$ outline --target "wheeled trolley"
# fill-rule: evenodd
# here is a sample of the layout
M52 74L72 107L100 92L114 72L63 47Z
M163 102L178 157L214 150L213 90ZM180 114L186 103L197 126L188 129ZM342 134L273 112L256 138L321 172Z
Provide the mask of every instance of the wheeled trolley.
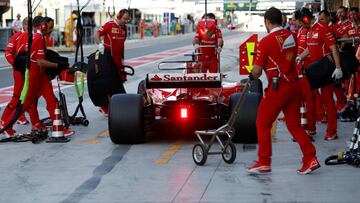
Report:
M200 143L194 145L192 152L192 156L194 161L197 165L204 165L207 160L207 156L210 155L221 154L223 159L226 163L230 164L234 162L236 158L236 148L232 141L232 140L235 135L235 131L234 126L236 122L236 119L241 109L240 109L242 105L245 100L250 84L250 79L243 85L245 86L243 92L237 102L227 122L227 123L215 130L197 131L194 132L199 139ZM212 146L217 141L220 146L220 151L210 151ZM208 143L204 142L203 136L211 136L211 137Z

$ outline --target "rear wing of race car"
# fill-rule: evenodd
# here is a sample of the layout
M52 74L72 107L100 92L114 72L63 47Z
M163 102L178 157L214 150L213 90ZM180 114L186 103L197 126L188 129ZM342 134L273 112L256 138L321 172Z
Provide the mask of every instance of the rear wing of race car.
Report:
M147 74L146 81L146 88L150 89L153 88L222 88L222 73L157 73L155 74Z

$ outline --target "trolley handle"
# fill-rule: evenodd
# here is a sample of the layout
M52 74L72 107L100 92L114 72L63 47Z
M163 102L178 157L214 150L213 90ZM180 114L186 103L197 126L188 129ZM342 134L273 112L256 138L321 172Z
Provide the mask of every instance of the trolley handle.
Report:
M136 73L135 72L134 68L128 65L123 65L124 71L126 69L130 69L131 72L125 71L126 75L128 75L132 76Z

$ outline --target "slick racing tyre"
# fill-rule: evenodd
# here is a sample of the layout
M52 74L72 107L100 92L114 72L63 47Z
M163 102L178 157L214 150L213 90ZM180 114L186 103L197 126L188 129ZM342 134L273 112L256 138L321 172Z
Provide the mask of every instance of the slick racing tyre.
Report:
M235 135L233 139L234 143L257 143L257 139L256 122L258 108L262 95L259 93L248 92L245 96L245 99L243 103L240 107L239 113L235 121L234 127L235 131ZM237 93L230 96L230 101L229 103L230 111L233 112L237 102L240 97L242 93Z
M260 79L255 79L257 80L251 81L249 91L251 92L258 93L262 95L263 93L263 88L262 83ZM243 79L239 82L242 84L244 84L250 79L246 78L244 79Z
M117 70L116 65L113 61L111 54L108 50L105 50L104 54L100 54L98 51L88 56L88 63L87 80L89 96L91 100L95 106L103 106L108 105L109 101L109 96L120 93L126 93Z
M146 134L144 124L144 113L143 100L142 95L138 94L117 94L112 96L109 107L109 117L108 122L109 134L111 139L113 143L118 144L134 144L143 142Z

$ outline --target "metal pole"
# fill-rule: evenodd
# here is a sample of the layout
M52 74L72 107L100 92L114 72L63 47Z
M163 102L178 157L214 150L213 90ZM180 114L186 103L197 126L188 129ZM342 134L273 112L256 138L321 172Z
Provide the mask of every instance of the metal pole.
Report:
M207 16L207 0L205 0L205 19Z
M325 0L321 0L321 10L324 10L325 8Z

